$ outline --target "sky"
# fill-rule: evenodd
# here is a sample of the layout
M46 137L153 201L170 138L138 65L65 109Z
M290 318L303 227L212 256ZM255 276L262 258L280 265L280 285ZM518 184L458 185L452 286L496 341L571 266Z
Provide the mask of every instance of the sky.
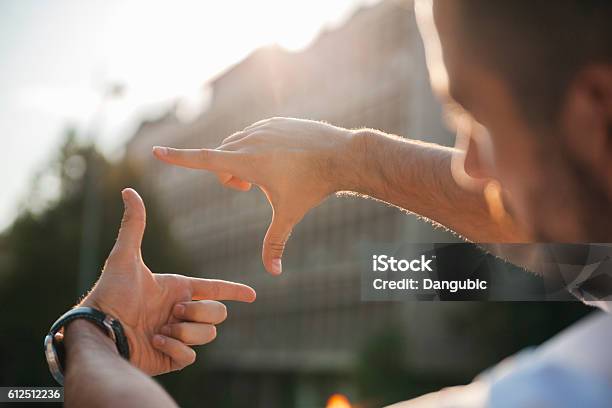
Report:
M111 158L120 154L121 147L142 120L158 115L179 100L184 119L188 119L203 106L205 94L202 90L206 81L242 59L259 46L277 44L294 51L308 45L322 28L336 26L346 20L356 8L377 0L250 0L194 1L186 0L0 0L0 137L3 147L0 169L2 188L0 196L0 231L9 225L23 204L33 179L57 151L65 130L71 125L85 135L95 135L96 144ZM121 96L107 100L101 106L101 96L111 84L121 84L124 90Z

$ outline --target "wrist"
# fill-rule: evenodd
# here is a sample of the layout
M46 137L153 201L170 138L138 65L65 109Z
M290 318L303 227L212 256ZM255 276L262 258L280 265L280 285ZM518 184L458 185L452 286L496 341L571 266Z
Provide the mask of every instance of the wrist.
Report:
M338 173L341 179L339 191L350 191L364 194L368 194L368 180L372 175L372 159L376 152L377 140L377 136L376 132L370 129L358 129L354 130L347 130L345 149L343 156L343 164L340 168Z
M99 327L92 322L84 319L77 319L67 325L64 329L64 337L63 341L64 347L64 381L63 383L66 387L79 388L76 384L89 383L92 374L84 375L89 370L100 370L106 363L123 361L124 360L119 353L115 344L108 335Z
M90 307L100 311L116 319L121 323L127 341L128 349L137 354L138 345L135 341L136 336L134 326L130 324L130 321L123 316L118 309L110 306L105 302L101 301L100 296L96 296L95 287L94 290L87 295L77 306L80 307Z
M67 353L78 350L84 346L90 347L91 346L106 348L115 354L119 354L115 344L109 336L98 326L94 323L85 319L78 319L71 322L64 328L64 342Z
M95 296L95 292L93 291L85 297L77 306L80 307L90 307L98 310L118 320L122 325L123 331L127 340L128 348L133 351L137 349L137 345L134 341L135 337L135 330L128 320L125 319L117 309L110 306L106 303L100 300L98 296Z
M79 375L78 371L79 362L85 361L94 352L98 355L102 354L109 357L120 356L114 343L103 330L92 322L84 319L77 319L67 325L64 329L63 344L64 342L65 356L64 377L70 379Z

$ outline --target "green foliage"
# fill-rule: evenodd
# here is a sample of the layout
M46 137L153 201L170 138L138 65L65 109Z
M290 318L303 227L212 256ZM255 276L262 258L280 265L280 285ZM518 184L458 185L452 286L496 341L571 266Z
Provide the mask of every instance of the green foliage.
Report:
M99 228L98 246L93 251L96 268L91 275L93 279L99 274L105 259L113 245L123 212L120 190L129 186L139 189L138 175L127 162L109 163L93 147L79 145L73 132L68 132L64 143L57 156L47 167L33 186L28 205L10 228L0 238L0 297L3 308L3 323L0 332L0 384L21 385L53 385L44 359L42 343L44 335L54 320L76 303L83 294L78 292L77 285L86 182L92 180L91 169L96 166L95 179L92 184L100 210L97 215ZM188 266L180 255L181 251L172 241L152 198L143 195L147 208L149 224L143 245L144 258L153 271L189 273ZM40 184L50 176L58 178L60 183L59 196L48 203L35 203L44 195L40 192L46 187Z
M365 406L384 406L401 401L413 398L427 392L435 391L449 384L449 380L442 375L433 376L422 373L417 373L409 368L408 362L410 350L410 344L403 334L401 329L397 327L389 327L372 335L360 353L354 372L355 383L359 391L361 403Z

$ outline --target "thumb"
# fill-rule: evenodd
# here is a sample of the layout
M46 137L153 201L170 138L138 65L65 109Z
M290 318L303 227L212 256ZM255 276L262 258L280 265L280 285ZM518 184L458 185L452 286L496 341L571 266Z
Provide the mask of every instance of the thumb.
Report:
M265 267L268 272L274 275L278 275L282 273L282 258L285 246L288 239L295 224L285 213L273 208L273 213L272 220L264 239L262 254L262 259Z
M146 213L143 201L136 191L130 188L127 188L122 191L122 196L124 203L124 213L114 250L119 254L140 253L140 248L146 224Z

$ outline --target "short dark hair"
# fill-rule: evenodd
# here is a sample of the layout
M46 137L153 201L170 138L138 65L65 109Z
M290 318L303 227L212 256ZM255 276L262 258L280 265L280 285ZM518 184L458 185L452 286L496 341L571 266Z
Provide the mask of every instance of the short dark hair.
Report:
M466 34L467 49L472 51L474 57L502 74L507 81L527 120L536 125L550 125L557 121L561 102L572 78L583 68L591 64L612 64L612 0L462 0L459 9L461 31Z

